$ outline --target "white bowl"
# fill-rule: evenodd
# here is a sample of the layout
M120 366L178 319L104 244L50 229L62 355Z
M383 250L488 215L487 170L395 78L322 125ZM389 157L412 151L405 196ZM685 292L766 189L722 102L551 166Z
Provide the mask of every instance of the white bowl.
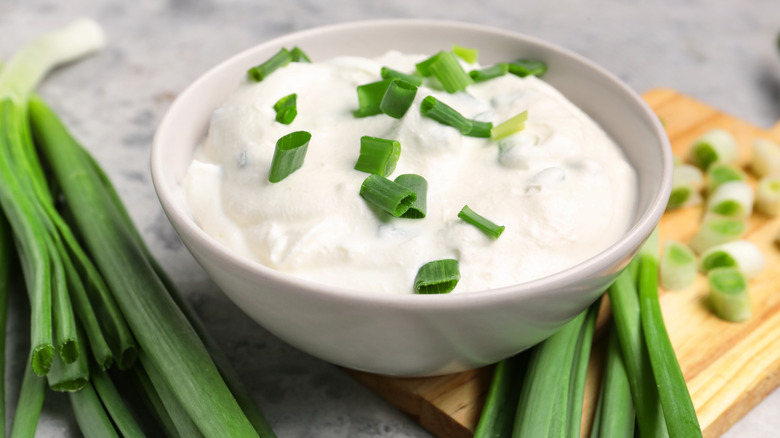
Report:
M259 324L293 346L325 360L349 368L390 375L419 376L452 373L493 363L539 343L597 299L632 257L659 221L670 193L672 157L667 138L657 118L638 95L612 75L582 57L532 37L469 24L423 20L386 20L343 24L303 31L277 38L236 55L207 72L179 95L160 123L154 139L151 160L153 181L162 206L185 245L224 293ZM593 118L619 144L638 173L638 205L624 206L635 211L635 222L619 241L585 262L558 273L523 284L486 291L443 295L366 295L293 278L230 252L196 225L189 211L180 184L197 145L203 140L211 114L246 75L246 70L274 54L281 47L301 46L314 61L340 55L377 56L393 48L408 53L434 53L453 44L477 48L483 64L529 57L545 60L549 68L543 79L557 88Z

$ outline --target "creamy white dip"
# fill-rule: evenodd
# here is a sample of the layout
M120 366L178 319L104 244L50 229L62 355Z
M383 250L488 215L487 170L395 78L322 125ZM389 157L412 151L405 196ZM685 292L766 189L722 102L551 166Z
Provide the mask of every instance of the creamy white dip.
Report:
M511 74L469 86L466 92L448 94L428 81L418 91L414 104L401 120L382 115L356 119L357 86L379 80L382 65L404 72L413 72L415 63L427 58L391 52L376 59L340 57L317 63L291 63L258 83L246 81L214 112L205 142L196 154L183 183L192 216L202 229L231 250L274 269L308 280L371 293L412 294L414 278L420 266L436 259L457 258L462 278L452 293L483 290L512 285L550 275L584 261L617 241L630 225L636 199L636 174L617 147L591 119L552 87L536 77L520 78ZM427 218L404 219L378 213L358 193L367 174L354 169L363 135L399 140L403 151L391 179L403 173L417 173L428 180ZM524 130L500 141L462 136L457 130L420 115L420 100L431 94L469 118L499 123L527 109L528 117ZM272 184L267 179L276 141L285 134L304 129L312 134L303 166L281 182ZM498 239L492 239L457 217L464 204L506 229ZM277 124L272 106L279 98L297 92L298 115L291 125Z

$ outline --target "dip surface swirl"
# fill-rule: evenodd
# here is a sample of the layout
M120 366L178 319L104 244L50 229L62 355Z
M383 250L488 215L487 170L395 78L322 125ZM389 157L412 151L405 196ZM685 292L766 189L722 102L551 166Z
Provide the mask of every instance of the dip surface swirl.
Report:
M413 105L401 119L380 115L356 119L357 86L379 80L382 66L409 73L427 56L390 52L375 59L340 57L313 63L291 63L259 82L244 81L212 116L207 138L198 149L182 184L193 218L204 231L235 252L273 269L308 280L369 293L410 294L417 270L428 261L451 258L459 261L461 279L452 293L486 290L522 283L556 273L588 259L617 241L628 229L636 204L636 174L616 144L586 115L552 87L533 75L523 78L510 74L468 86L467 91L448 94L429 79L419 88ZM428 181L427 216L423 219L396 218L374 209L358 193L367 174L354 169L364 134L400 141L402 154L390 179L405 173L419 174ZM501 140L465 137L455 129L420 115L420 101L431 94L466 117L498 124L526 110L529 114L523 130ZM303 166L278 183L268 183L268 174L277 139L299 129L312 134ZM498 239L492 239L457 217L464 204L506 229ZM275 122L274 102L296 92L298 115L290 126Z

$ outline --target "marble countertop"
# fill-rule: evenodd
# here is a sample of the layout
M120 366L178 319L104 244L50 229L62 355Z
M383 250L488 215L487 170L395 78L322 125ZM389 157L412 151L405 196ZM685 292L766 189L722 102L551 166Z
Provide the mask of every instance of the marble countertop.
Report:
M168 0L104 1L0 0L0 58L5 58L30 37L81 16L91 16L105 27L110 45L98 55L58 71L39 89L76 135L99 159L115 183L154 254L184 291L229 356L280 437L341 437L360 438L429 436L422 428L333 366L290 347L248 319L217 290L182 245L161 210L154 193L148 165L149 150L155 127L176 94L211 66L241 50L291 31L338 22L384 18L427 18L466 21L531 34L584 55L613 72L640 93L656 87L671 87L761 127L768 127L780 120L780 57L775 43L780 26L780 4L775 0L723 0L716 2L700 0L634 2L617 0L561 1L557 2L401 0L391 2L331 1ZM780 390L775 391L725 434L729 437L770 437L780 428ZM56 394L47 398L37 436L79 436L65 396ZM22 369L18 358L26 356L26 322L12 314L9 329L14 338L6 345L10 361L8 372L9 406L14 406ZM11 299L12 310L25 305L17 295Z

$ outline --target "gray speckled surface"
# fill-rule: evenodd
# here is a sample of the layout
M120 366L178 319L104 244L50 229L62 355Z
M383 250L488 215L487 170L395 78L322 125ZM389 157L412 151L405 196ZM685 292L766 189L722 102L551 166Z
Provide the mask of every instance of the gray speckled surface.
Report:
M677 89L756 125L767 127L780 120L780 62L775 43L780 24L780 4L775 0L723 0L716 3L700 0L634 2L613 0L546 2L491 1L438 1L400 0L385 2L291 0L286 2L235 0L138 0L130 3L117 0L0 0L0 58L8 57L13 50L34 35L83 15L94 17L106 28L110 46L95 57L56 72L41 88L41 94L50 101L77 137L93 152L112 177L151 249L189 297L262 407L280 437L425 437L427 432L334 367L289 347L249 320L216 289L180 243L158 205L149 176L148 155L154 128L176 93L211 66L238 51L287 32L320 25L371 18L432 18L474 22L534 35L580 53L618 75L639 92L662 86ZM726 434L730 437L775 437L780 427L780 391L773 393ZM26 355L27 322L12 314L9 328L14 338L7 346L10 362L8 373L9 406L14 406L22 369L19 358ZM78 436L65 396L48 397L38 436ZM25 302L15 295L10 305L18 314Z

